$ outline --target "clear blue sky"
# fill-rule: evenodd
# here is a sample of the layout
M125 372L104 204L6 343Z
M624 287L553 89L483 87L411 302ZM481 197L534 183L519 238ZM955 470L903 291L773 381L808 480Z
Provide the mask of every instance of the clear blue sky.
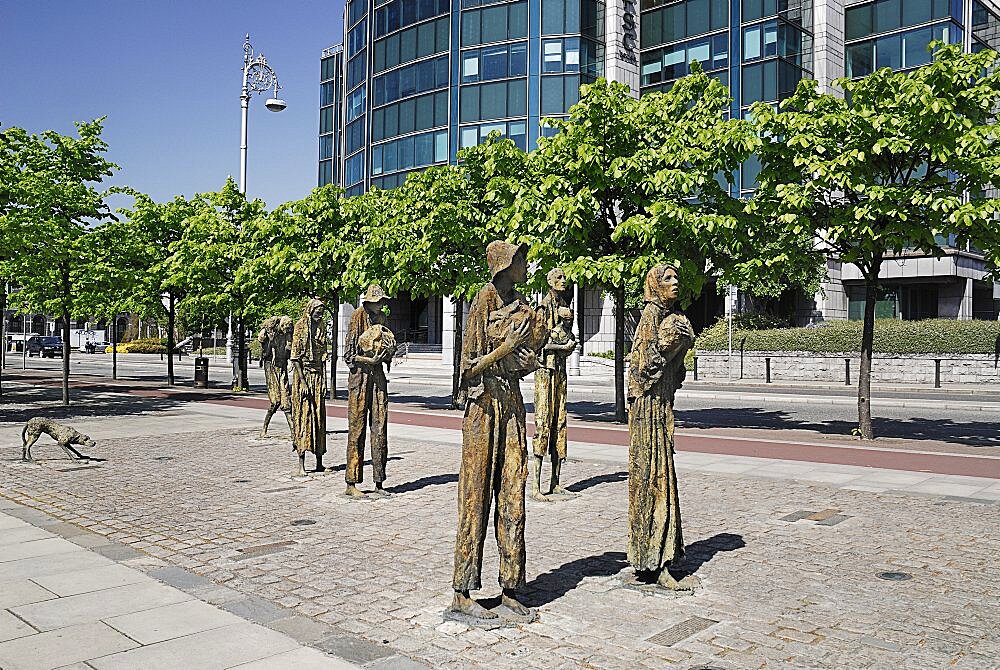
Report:
M107 184L132 186L159 201L220 188L229 174L239 180L240 93L244 35L249 32L256 51L264 54L277 73L288 108L277 115L264 109L265 94L254 95L250 104L249 133L248 196L263 198L269 207L305 196L316 184L317 156L319 56L323 48L341 41L342 1L296 0L285 2L212 0L3 0L0 4L0 127L19 126L35 133L50 128L67 135L74 132L73 122L106 116L104 137L110 146L108 157L122 168Z

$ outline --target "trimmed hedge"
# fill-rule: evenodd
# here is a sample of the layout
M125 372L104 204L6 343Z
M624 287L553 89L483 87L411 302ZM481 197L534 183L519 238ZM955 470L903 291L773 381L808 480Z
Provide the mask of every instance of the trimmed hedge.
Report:
M873 352L891 354L994 354L1000 337L1000 321L963 321L943 319L912 321L886 319L875 321ZM747 351L794 351L832 353L860 351L863 322L859 321L827 321L822 327L751 330L736 327L733 334L733 348L738 351L744 336L746 340L743 349ZM727 322L723 319L701 333L696 342L696 349L702 351L728 351Z
M118 353L163 354L167 353L166 340L161 338L145 338L117 344L117 349ZM112 354L112 347L108 346L105 351Z

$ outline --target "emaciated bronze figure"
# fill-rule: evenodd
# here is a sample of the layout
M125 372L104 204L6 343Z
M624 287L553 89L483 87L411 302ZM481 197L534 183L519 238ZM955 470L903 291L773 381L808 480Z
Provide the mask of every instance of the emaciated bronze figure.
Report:
M314 298L306 304L302 317L295 323L290 358L294 366L292 393L292 422L293 448L297 451L299 459L295 476L305 476L305 452L313 452L316 459L316 472L324 472L323 457L326 450L326 416L325 407L326 385L325 364L327 344L326 322L324 318L324 302Z
M674 456L674 397L685 376L684 358L694 341L693 330L688 318L675 309L678 292L677 269L670 265L657 265L647 275L644 288L645 306L636 331L631 354L628 386L630 447L629 456L629 512L628 559L634 570L636 581L678 591L692 590L698 581L692 574L678 580L669 572L671 567L678 568L685 555Z
M572 495L559 484L561 468L567 454L567 429L566 406L567 378L566 359L576 346L576 340L572 333L572 322L573 314L568 305L565 272L560 268L554 268L547 275L550 290L543 299L538 310L548 330L548 340L544 347L542 367L535 371L535 432L533 443L532 491L531 498L546 502L551 500L541 493L541 468L546 454L551 456L551 469L549 494L562 495Z
M376 495L389 496L382 486L386 478L387 446L387 382L385 371L391 363L396 344L393 334L388 328L383 308L390 300L380 286L371 285L362 299L362 306L357 308L352 315L345 344L344 360L349 369L348 423L349 427L345 478L347 484L346 495L359 498L364 495L356 486L363 481L363 469L366 428L370 423L373 477L376 487Z
M453 579L454 597L450 611L480 620L498 619L498 615L471 599L469 591L480 589L483 549L491 508L495 500L495 531L499 552L499 583L502 589L501 605L516 618L530 619L535 613L516 599L514 591L525 584L525 517L526 443L525 410L518 382L537 365L536 354L544 342L544 325L514 286L527 278L526 247L495 240L487 246L487 261L493 280L478 292L470 308L463 341L460 374L467 401L463 429L463 446L459 477L458 520Z
M261 361L264 371L270 405L266 413L260 437L266 437L270 421L274 413L280 409L284 414L291 433L292 430L290 384L288 372L288 365L291 352L291 342L295 322L287 316L276 316L266 319L261 325L257 340L261 347Z

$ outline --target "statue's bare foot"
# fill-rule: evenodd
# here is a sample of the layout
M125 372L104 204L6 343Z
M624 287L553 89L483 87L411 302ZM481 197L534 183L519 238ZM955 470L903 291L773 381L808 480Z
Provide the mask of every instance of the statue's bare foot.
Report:
M657 585L668 590L679 591L692 591L694 586L695 585L690 582L685 583L684 579L680 581L676 580L670 573L668 569L663 568L657 580Z
M550 495L567 495L573 496L578 495L566 489L557 483L555 486L553 486L550 492Z
M530 499L541 502L552 502L547 496L543 494L539 491L533 491L530 495Z
M390 493L380 486L377 486L373 494L380 497L386 498L391 497Z
M345 494L347 497L361 498L365 497L365 494L358 489L355 484L348 483Z
M258 437L261 438L266 438L267 436L267 434L266 430L262 430L259 434Z
M692 574L688 574L681 579L677 583L685 590L693 590L701 585L700 579L696 576Z
M501 604L506 607L515 614L521 616L527 616L531 615L531 609L522 604L514 597L513 592L505 589L502 594L501 599Z
M453 600L450 610L454 612L461 613L479 619L494 619L499 618L497 614L485 608L470 597L467 592L462 592L456 591Z

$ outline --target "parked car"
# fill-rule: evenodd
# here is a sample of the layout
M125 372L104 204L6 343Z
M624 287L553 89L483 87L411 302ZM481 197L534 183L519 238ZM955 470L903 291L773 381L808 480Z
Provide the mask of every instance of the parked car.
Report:
M28 339L27 346L27 352L29 357L35 355L52 358L57 356L62 357L63 353L63 341L61 337L55 336L36 336Z
M78 348L78 351L82 353L106 353L107 348L111 346L111 343L106 341L88 341Z

